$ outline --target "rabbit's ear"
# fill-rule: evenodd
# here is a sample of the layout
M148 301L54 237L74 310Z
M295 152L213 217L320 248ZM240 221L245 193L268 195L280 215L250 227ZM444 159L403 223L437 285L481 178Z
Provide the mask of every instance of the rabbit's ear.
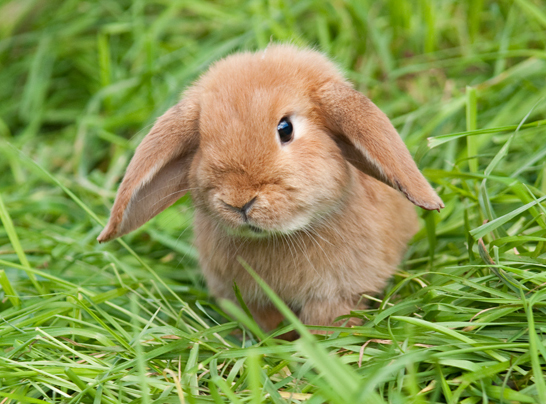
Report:
M444 207L444 204L420 172L405 145L385 114L367 98L347 85L340 83L328 83L318 91L318 104L327 126L334 136L346 159L358 169L371 176L404 193L409 200L416 205L428 210L438 210Z
M197 105L189 100L185 99L167 111L164 115L159 118L151 130L138 147L128 167L117 194L108 224L97 238L98 242L105 242L121 236L136 229L172 204L186 193L188 186L188 173L192 159L199 144L198 125L199 109Z

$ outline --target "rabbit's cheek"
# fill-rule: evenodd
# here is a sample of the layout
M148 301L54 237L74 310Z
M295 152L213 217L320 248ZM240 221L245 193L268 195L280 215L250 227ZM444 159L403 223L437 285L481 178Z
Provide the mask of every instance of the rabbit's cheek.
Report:
M263 193L253 209L249 213L250 222L263 229L270 232L287 234L301 229L309 225L309 216L306 211L302 209L298 209L298 205L297 201L281 192L277 193Z

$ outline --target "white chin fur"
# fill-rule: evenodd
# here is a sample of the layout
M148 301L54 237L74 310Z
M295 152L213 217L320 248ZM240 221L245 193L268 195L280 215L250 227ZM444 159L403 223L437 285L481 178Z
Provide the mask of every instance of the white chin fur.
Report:
M288 224L278 228L272 229L265 229L259 226L248 225L244 225L235 228L227 226L225 228L227 233L231 235L248 238L265 238L280 235L288 235L308 227L311 221L309 216L299 215L291 220Z

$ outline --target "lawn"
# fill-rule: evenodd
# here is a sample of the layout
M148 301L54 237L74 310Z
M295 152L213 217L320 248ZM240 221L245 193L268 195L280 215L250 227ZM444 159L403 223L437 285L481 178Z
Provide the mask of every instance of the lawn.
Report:
M420 0L347 1L291 0L205 1L193 0L2 0L0 10L0 403L336 403L546 403L546 6L544 0ZM315 47L332 57L361 91L370 97L392 120L427 179L433 184L447 206L440 213L420 211L421 229L411 243L402 266L381 295L369 296L371 308L357 313L365 324L350 329L332 328L333 334L315 337L293 318L279 333L295 327L303 337L294 342L281 341L263 333L241 307L211 298L201 275L193 245L191 196L186 196L137 231L118 241L100 245L97 240L130 157L149 127L212 62L239 49L263 49L271 40Z

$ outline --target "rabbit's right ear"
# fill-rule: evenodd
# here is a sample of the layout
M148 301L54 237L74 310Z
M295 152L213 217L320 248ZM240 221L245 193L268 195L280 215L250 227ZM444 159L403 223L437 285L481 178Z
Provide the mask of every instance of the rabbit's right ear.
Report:
M199 106L189 97L187 97L159 118L148 134L137 148L126 172L117 194L108 223L97 239L101 243L121 236L134 230L171 205L186 193L188 186L188 173L191 162L199 143L198 125L199 113Z

